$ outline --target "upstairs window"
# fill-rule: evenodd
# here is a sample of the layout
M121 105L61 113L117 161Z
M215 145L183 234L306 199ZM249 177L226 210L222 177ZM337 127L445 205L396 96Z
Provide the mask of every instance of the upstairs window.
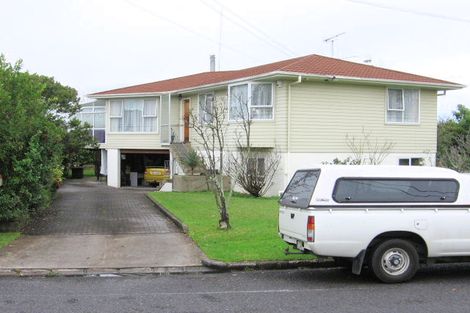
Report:
M248 83L246 84L231 86L229 88L230 101L229 104L229 121L236 121L245 118L250 118L253 120L273 120L273 85L270 83Z
M415 124L419 123L419 90L415 89L395 89L389 88L387 94L387 123Z
M80 111L75 117L83 123L89 124L91 135L95 137L98 143L105 143L105 109L104 102L100 101L97 101L93 103L85 104Z
M214 95L212 94L202 94L200 95L199 96L199 120L204 123L211 123L213 119L213 113Z
M158 121L157 117L158 105L160 101L160 98L150 98L140 99L136 98L134 99L112 100L110 102L110 128L111 132L157 132L157 125Z

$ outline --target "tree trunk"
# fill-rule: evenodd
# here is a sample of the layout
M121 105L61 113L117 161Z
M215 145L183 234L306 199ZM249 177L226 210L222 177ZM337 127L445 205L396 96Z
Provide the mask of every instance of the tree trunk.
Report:
M227 230L231 228L231 226L229 220L229 216L227 208L227 205L224 192L223 177L223 175L218 175L220 176L216 176L214 181L213 182L216 193L216 199L217 205L219 209L220 217L219 224L219 228Z

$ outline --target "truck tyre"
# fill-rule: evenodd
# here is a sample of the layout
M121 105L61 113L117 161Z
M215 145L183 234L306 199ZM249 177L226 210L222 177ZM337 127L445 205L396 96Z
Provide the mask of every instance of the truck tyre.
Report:
M410 280L415 274L419 265L419 257L415 246L409 241L401 239L391 239L382 242L373 249L370 261L370 265L376 278L385 283L398 283Z

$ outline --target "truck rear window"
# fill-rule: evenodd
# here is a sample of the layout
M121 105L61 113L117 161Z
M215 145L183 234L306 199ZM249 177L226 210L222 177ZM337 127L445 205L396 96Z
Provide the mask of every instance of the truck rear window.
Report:
M286 206L300 208L306 208L308 207L314 190L321 170L301 170L296 172L291 180L284 193L280 201L281 205Z
M431 202L455 202L457 198L459 189L459 185L457 181L452 179L396 179L354 178L341 178L337 180L333 193L333 198L336 202L343 203L356 203L360 202L365 203L398 203Z

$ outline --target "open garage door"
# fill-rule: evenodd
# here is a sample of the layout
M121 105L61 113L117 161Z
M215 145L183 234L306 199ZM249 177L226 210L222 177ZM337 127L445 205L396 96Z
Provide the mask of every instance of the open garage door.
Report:
M134 187L143 186L149 186L149 183L144 180L145 169L149 167L165 169L169 169L170 163L170 154L169 150L127 150L123 149L121 152L121 187L130 186Z

